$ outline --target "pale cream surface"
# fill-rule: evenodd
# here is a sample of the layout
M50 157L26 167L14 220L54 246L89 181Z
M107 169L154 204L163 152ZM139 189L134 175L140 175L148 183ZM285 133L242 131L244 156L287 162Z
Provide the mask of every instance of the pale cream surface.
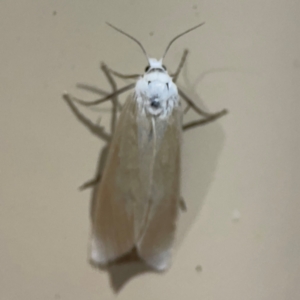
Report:
M300 2L291 0L165 1L36 1L13 1L5 0L0 2L0 52L1 98L0 121L0 300L88 299L163 300L167 299L278 300L300 299L300 233L299 168L300 34ZM170 50L164 62L169 70L174 70L185 47L191 50L187 63L179 80L179 86L201 106L212 112L225 108L229 108L230 114L215 123L194 129L184 134L183 157L182 192L187 204L187 212L182 214L178 224L178 234L172 268L164 274L146 272L138 265L116 267L107 272L92 268L87 261L87 248L90 222L89 217L90 191L78 192L78 186L93 177L104 142L89 132L74 115L61 97L63 91L67 90L86 100L96 99L96 95L75 88L76 83L85 83L109 91L109 85L99 69L99 62L104 61L114 69L127 73L143 72L146 62L139 48L131 41L105 25L106 20L135 36L142 42L150 55L159 58L169 40L179 33L205 20L206 25L177 41ZM101 125L109 126L109 110L94 112L85 109L85 113L96 123L101 115ZM118 80L118 87L125 85L124 81Z

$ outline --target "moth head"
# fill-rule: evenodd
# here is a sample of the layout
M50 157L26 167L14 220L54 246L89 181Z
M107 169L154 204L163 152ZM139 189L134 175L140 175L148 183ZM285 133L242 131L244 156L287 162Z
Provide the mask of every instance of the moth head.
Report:
M156 71L163 73L167 73L167 69L166 68L162 63L162 59L158 60L154 58L148 58L148 60L149 64L147 65L145 69L145 73L150 73Z
M162 64L162 60L150 59L150 63L144 75L140 77L136 84L135 93L136 91L137 98L142 100L144 107L148 113L155 116L167 114L173 102L177 100L178 94L176 85L171 78Z

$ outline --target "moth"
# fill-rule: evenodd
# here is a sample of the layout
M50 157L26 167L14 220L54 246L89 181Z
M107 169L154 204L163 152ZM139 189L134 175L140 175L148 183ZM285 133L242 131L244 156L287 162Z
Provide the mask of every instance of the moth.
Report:
M141 43L135 38L111 24L106 24L128 37L139 45L146 57L148 64L143 75L124 75L107 68L110 74L123 78L137 78L136 83L128 85L96 101L88 102L76 98L68 94L64 94L66 98L86 106L93 106L109 100L130 89L134 88L134 92L129 97L122 108L109 148L109 152L101 180L96 187L96 201L92 214L91 251L90 256L93 263L103 266L115 261L134 250L142 261L155 270L163 271L169 268L171 264L171 255L181 198L180 182L181 147L183 130L207 123L219 118L227 113L226 109L212 115L203 111L176 86L176 81L185 60L187 53L186 50L177 70L173 75L169 75L167 69L163 64L163 60L173 42L183 35L203 25L202 23L174 37L169 43L161 59L149 58ZM183 125L183 113L181 98L187 103L187 107L193 109L203 117L199 120Z

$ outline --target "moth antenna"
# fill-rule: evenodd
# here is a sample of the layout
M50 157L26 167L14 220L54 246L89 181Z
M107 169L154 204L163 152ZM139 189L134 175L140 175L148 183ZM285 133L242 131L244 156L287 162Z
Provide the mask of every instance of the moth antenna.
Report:
M205 22L203 22L187 30L176 36L171 40L166 48L166 49L162 57L163 60L166 55L171 45L180 37L188 33L205 24Z
M116 27L108 22L106 22L106 24L122 34L126 36L134 41L139 45L146 57L149 63L149 59L145 49L141 43L141 42L137 40L137 39L120 29Z

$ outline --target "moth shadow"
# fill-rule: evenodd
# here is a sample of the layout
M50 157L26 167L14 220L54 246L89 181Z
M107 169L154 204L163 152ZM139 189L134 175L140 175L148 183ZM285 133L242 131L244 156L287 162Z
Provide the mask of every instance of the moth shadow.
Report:
M92 263L91 262L92 266L102 271L107 271L110 277L110 282L111 286L115 293L119 293L126 283L130 281L133 277L141 275L145 273L150 273L148 272L158 273L154 271L143 262L140 260L135 249L133 249L130 253L123 256L112 263L104 267L101 267Z

